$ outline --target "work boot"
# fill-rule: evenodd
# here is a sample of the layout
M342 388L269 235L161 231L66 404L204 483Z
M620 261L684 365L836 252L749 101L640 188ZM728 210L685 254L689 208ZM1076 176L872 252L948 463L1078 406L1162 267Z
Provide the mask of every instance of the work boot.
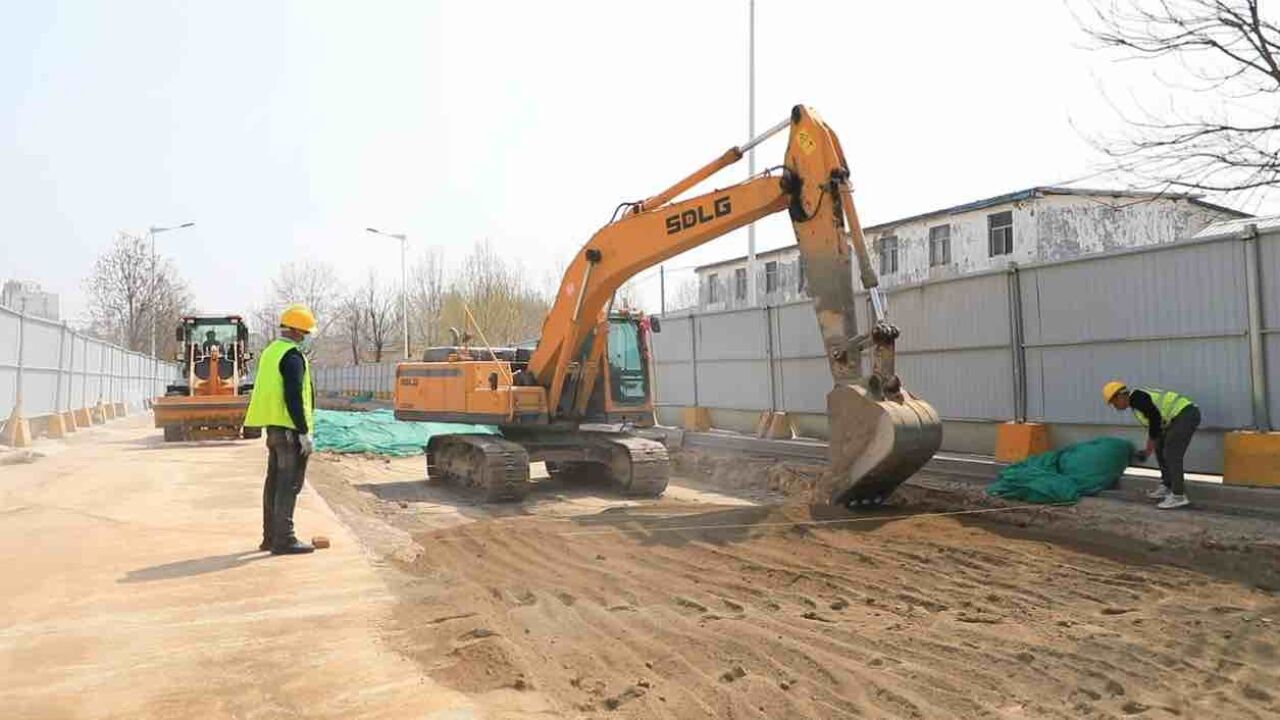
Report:
M1174 509L1184 507L1190 504L1189 499L1184 495L1180 495L1169 493L1157 506L1158 509Z
M1170 489L1162 484L1151 491L1147 493L1147 498L1155 500L1162 500L1170 495Z
M268 551L272 549L272 542L270 538L264 537L260 544L258 549L261 551Z
M303 554L312 553L315 549L311 544L309 544L295 538L289 543L273 546L270 551L272 555L282 555Z

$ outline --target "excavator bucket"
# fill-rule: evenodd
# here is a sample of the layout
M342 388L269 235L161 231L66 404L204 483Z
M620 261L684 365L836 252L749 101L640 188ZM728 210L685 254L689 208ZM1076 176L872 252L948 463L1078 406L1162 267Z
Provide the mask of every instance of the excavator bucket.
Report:
M852 384L840 384L827 394L827 402L830 426L829 452L834 481L831 498L832 504L845 505L868 503L878 504L889 497L895 488L921 468L940 447L942 436L941 421L935 409L927 403L904 392L902 401L875 400L864 387Z

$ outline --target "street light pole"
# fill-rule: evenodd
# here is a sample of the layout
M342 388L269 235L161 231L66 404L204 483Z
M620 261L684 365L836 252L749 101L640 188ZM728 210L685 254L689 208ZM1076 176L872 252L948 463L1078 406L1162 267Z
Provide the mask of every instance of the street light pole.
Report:
M367 227L366 231L374 234L386 236L399 240L401 245L401 283L403 350L403 356L406 361L410 359L408 320L407 281L407 235L402 233L387 233L371 227Z
M153 360L153 390L158 374L158 360L156 347L157 343L157 327L156 322L157 318L156 295L156 244L155 235L162 232L193 227L195 222L187 222L179 225L164 227L150 226L148 232L151 246L150 281L151 317L150 340L150 354Z

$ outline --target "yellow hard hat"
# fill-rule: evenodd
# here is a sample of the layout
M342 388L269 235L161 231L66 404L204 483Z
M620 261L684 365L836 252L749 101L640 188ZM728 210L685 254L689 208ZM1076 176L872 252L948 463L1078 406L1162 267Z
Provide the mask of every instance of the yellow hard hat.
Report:
M280 325L307 333L313 332L317 324L316 318L309 308L302 304L293 304L284 309L280 318Z
M1120 392L1127 390L1126 384L1122 381L1117 380L1113 380L1108 382L1103 386L1102 393L1105 402L1110 403L1113 398Z

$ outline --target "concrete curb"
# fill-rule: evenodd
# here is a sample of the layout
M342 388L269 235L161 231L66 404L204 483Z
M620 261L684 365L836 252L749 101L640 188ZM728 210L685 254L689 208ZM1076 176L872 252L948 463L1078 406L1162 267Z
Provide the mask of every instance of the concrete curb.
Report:
M827 443L815 440L772 440L725 432L694 432L669 428L653 428L645 433L661 439L671 447L699 448L719 452L736 452L779 459L819 463L827 462ZM1192 499L1194 509L1229 515L1280 519L1280 488L1234 486L1188 479L1187 495ZM984 487L994 481L1001 470L1009 465L989 457L938 453L920 473ZM1157 478L1131 474L1122 476L1116 488L1101 493L1100 497L1151 505L1153 501L1144 496L1158 484Z

